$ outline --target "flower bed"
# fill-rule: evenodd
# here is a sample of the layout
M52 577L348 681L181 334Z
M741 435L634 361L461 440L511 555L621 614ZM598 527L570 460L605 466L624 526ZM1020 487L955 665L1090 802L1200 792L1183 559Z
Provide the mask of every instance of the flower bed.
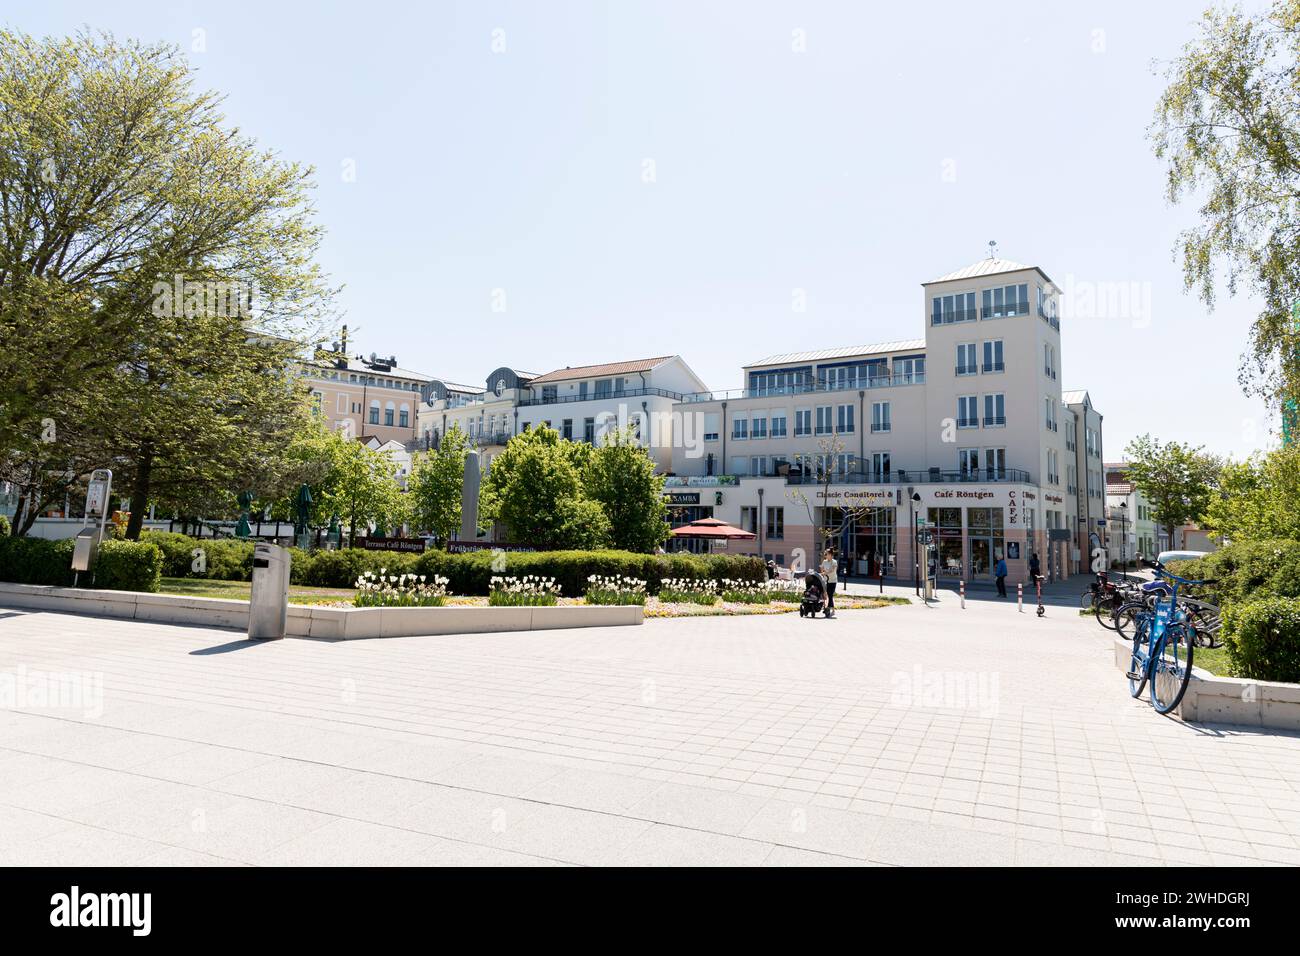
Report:
M435 576L432 582L427 581L425 575L404 574L398 575L385 575L386 569L381 569L380 575L368 571L361 575L355 583L357 591L352 604L357 607L436 607L445 605L448 578Z
M588 579L588 584L585 596L586 604L603 605L644 605L646 600L646 580L618 575L610 576L592 575Z
M554 578L532 575L526 575L522 577L506 576L493 576L490 580L490 590L487 604L494 607L509 606L552 606L557 603L561 589Z

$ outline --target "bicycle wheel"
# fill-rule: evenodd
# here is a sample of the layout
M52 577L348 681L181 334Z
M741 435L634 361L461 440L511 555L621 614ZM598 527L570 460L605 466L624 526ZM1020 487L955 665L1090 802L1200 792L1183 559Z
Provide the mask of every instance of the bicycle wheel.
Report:
M1114 593L1109 595L1099 595L1096 602L1098 622L1106 629L1115 630L1116 626L1114 613L1122 603Z
M1158 646L1152 650L1153 660L1151 664L1150 697L1153 708L1160 714L1168 713L1178 706L1190 680L1194 648L1194 635L1192 629L1181 623L1171 623L1162 638L1156 642Z
M1145 604L1138 602L1128 602L1118 606L1112 613L1113 628L1121 638L1127 641L1132 641L1137 634L1137 624L1149 618L1150 613Z
M1194 607L1188 610L1187 621L1194 631L1195 643L1203 647L1212 648L1220 646L1219 633L1221 626L1221 620L1218 614L1213 613L1207 609Z
M1142 608L1130 605L1126 605L1116 611L1117 620L1122 620L1129 628L1132 635L1131 639L1132 647L1128 673L1130 695L1135 698L1140 696L1147 683L1149 671L1147 629L1149 625L1149 619Z

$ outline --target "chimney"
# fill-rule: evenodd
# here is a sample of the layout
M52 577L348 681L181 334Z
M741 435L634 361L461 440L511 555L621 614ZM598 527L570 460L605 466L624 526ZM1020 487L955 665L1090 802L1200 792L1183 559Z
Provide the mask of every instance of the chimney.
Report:
M348 326L344 324L341 330L341 350L345 357L348 353Z

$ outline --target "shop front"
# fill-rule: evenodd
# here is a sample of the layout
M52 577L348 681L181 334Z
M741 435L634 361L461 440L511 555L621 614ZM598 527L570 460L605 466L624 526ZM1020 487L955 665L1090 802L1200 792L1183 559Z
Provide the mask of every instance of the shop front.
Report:
M845 487L817 490L818 519L821 527L820 540L828 541L836 551L842 568L848 576L876 578L882 575L893 578L897 573L898 499L895 490L869 489Z
M924 486L915 489L921 497L914 514L924 521L937 549L937 570L940 580L950 584L959 581L993 583L998 560L1006 559L1009 580L1022 580L1027 571L1030 556L1035 553L1034 514L1035 492L1024 485L999 485L966 487Z

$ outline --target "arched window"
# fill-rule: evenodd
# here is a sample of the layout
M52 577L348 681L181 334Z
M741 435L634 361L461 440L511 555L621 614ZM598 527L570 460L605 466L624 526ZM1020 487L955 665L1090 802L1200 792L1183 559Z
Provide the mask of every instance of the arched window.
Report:
M399 417L399 425L403 428L409 427L410 422L409 419L410 414L409 405L410 404L404 403L400 406Z
M371 425L379 425L380 403L376 400L371 400L369 410L369 416L368 420Z
M395 407L394 403L390 401L386 404L384 412L384 426L390 426L394 425Z

